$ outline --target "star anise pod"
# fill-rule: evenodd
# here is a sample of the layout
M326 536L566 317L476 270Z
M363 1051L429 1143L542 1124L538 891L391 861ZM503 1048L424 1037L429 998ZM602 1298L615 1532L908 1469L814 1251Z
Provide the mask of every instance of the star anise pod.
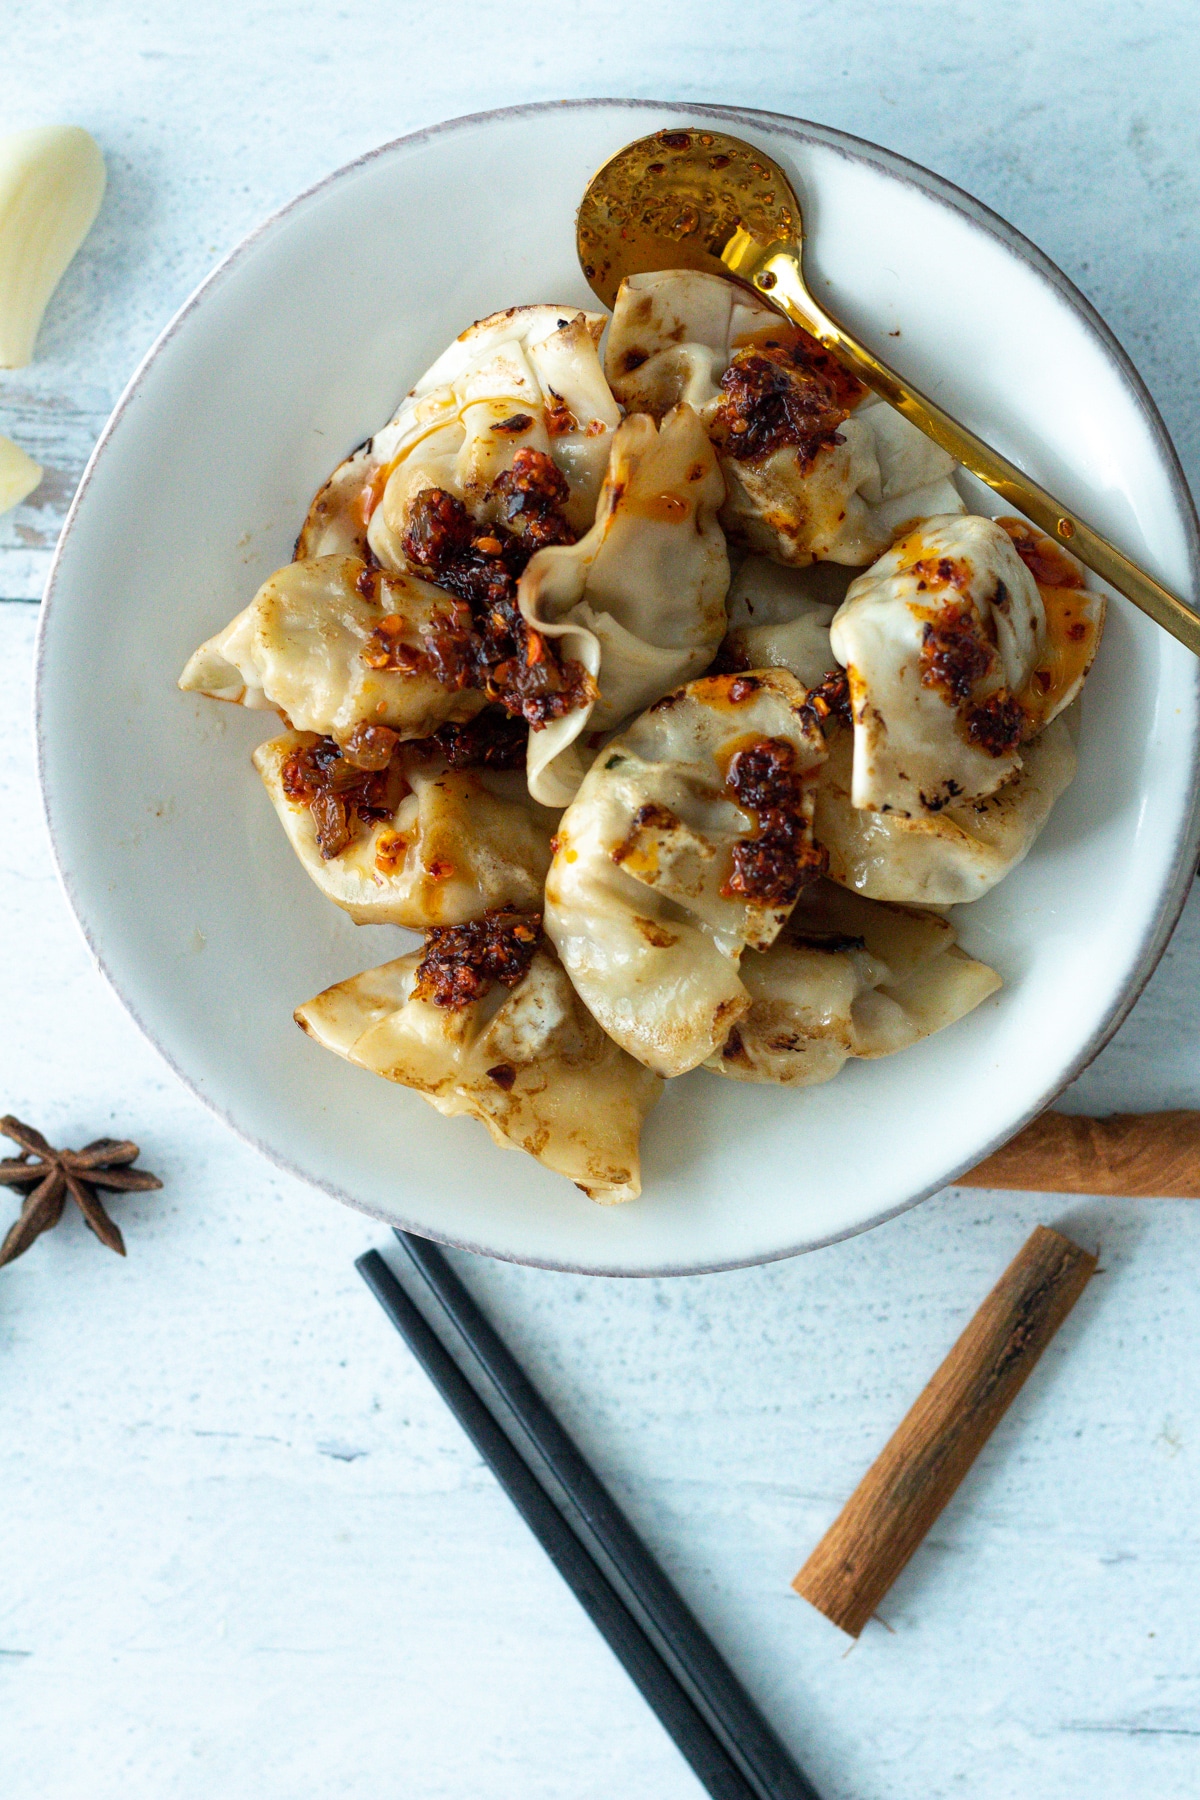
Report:
M144 1191L161 1188L162 1182L149 1172L131 1168L141 1151L134 1142L101 1138L78 1150L54 1150L39 1131L9 1115L0 1119L0 1131L20 1147L19 1157L0 1161L0 1185L29 1188L20 1215L0 1246L0 1267L12 1261L25 1252L39 1235L57 1225L63 1214L68 1193L78 1205L88 1226L102 1243L122 1256L126 1254L122 1234L108 1215L95 1190Z

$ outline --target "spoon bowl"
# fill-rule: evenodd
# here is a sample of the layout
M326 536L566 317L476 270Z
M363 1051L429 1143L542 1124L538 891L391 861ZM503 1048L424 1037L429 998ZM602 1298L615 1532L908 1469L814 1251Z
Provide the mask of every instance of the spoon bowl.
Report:
M752 281L771 253L793 254L799 262L803 223L799 204L782 169L763 152L735 137L709 130L664 131L628 144L602 167L588 187L577 216L577 248L585 277L602 302L611 309L623 278L672 266Z

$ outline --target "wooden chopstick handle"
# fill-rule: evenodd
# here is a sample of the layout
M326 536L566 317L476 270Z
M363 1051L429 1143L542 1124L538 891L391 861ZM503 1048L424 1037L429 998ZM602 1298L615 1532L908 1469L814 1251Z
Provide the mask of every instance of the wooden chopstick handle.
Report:
M1092 1275L1097 1258L1055 1231L1039 1225L998 1282L793 1581L795 1589L847 1633L856 1637L943 1509Z
M1133 1197L1200 1198L1200 1111L1172 1111L1144 1114L1118 1114L1103 1118L1069 1115L1053 1111L1042 1114L993 1155L956 1181L955 1185L1026 1191Z

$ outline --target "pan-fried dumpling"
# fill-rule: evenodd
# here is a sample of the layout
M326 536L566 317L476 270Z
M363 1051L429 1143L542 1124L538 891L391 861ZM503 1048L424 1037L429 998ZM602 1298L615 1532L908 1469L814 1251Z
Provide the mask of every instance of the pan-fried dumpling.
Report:
M575 536L589 528L620 412L604 378L596 349L604 323L603 315L544 305L514 308L481 321L462 334L419 381L380 438L386 465L373 487L380 500L370 516L367 541L385 567L407 567L404 542L415 497L426 486L454 494L480 526L497 522L502 516L504 482L522 450L547 457L564 480L563 513Z
M576 544L540 550L528 565L519 583L519 605L526 622L594 673L600 697L530 735L528 769L530 792L547 804L564 805L572 799L589 764L577 744L583 730L607 731L709 665L725 631L729 568L724 537L716 517L725 489L713 452L695 411L680 405L657 426L646 414L626 418L615 434L594 527Z
M928 519L900 540L851 585L831 627L831 645L848 674L854 719L855 753L852 799L855 806L913 817L940 811L949 801L985 798L1020 768L1021 710L1016 698L1030 678L1045 620L1037 586L1005 531L988 518L967 516Z
M1074 580L1051 624L1038 583L1005 526L977 515L925 519L852 583L831 625L831 647L848 672L855 733L853 805L912 818L939 813L947 804L984 799L1009 781L1021 765L1021 745L1078 690L1099 634L1100 597L1087 595L1077 568L1047 540L1041 540L1062 566L1052 571Z
M912 818L855 808L851 798L853 737L845 726L829 729L829 756L819 773L813 834L829 858L828 873L833 880L875 900L943 906L968 902L984 895L1023 860L1076 770L1076 755L1066 716L1060 716L1022 749L1023 765L1014 778L984 800L950 803L940 812Z
M822 880L804 891L781 937L765 952L747 951L739 972L753 1002L704 1066L736 1080L807 1086L830 1080L849 1059L888 1056L957 1021L1001 986L999 975L957 948L953 926L935 913L869 901Z
M353 557L331 556L286 565L266 581L248 607L193 655L179 680L180 688L256 708L275 708L293 728L329 736L344 744L363 728L382 725L404 737L425 737L444 722L471 719L488 701L482 689L447 685L436 673L443 661L436 653L438 635L455 624L460 603L450 594L412 576L387 574Z
M827 377L833 359L814 346L788 340L779 349L738 351L723 377L721 396L706 413L706 425L718 449L729 493L720 518L731 540L791 566L824 559L857 567L867 563L889 544L898 529L929 514L966 510L950 476L952 460L883 400L867 394L845 412L838 382ZM808 416L775 420L772 386L777 376L789 387L815 388L820 396L820 426L815 430ZM787 332L798 341L806 336L790 325Z
M521 770L453 767L427 745L400 746L383 767L365 771L344 760L332 740L309 733L289 733L258 746L253 759L300 862L324 895L359 923L388 924L417 929L475 921L497 907L532 913L540 909L556 814L531 801Z
M392 420L341 464L315 498L296 546L301 559L333 554L366 556L368 526L373 528L373 551L389 569L406 567L398 541L403 529L403 498L412 496L414 475L421 474L419 485L439 486L471 504L511 464L518 447L530 446L550 455L569 483L568 513L577 534L589 527L608 456L608 438L621 416L602 373L597 352L605 316L550 304L511 308L473 324L442 354L406 397ZM392 499L390 522L379 511L379 502L391 475L404 467Z
M1010 538L1017 553L1037 583L1045 624L1031 677L1019 697L1025 717L1024 733L1031 737L1066 709L1078 696L1098 650L1106 613L1106 596L1087 588L1083 566L1054 540L1021 518L1005 517L995 521Z
M830 644L829 625L851 579L851 570L836 563L817 563L805 568L786 567L760 555L747 557L731 581L728 602L728 630L720 650L720 666L726 669L787 668L807 687L815 687L838 665Z
M963 509L951 480L954 461L886 403L873 396L813 339L747 292L719 277L690 271L663 271L629 276L619 291L606 347L606 369L612 390L627 409L660 415L682 400L697 408L717 448L729 492L720 518L732 541L791 565L824 559L861 566L885 549L897 529L915 518Z
M459 404L444 384L426 388L441 364L414 391L413 408L430 409L431 435L413 440L413 456L395 465L372 521L368 555L453 597L452 610L413 660L414 645L402 638L394 660L431 671L448 691L470 690L498 702L538 733L553 721L587 708L596 697L601 645L593 633L575 632L568 647L577 653L563 657L555 641L531 629L518 605L518 581L531 559L545 546L573 546L579 535L569 516L579 496L552 456L534 441L547 433L528 412L512 412L512 397L499 410L507 414L490 433L488 454L476 443L469 480L465 474L463 424L437 425L438 409ZM483 333L490 347L484 370L500 369L512 387L525 367L521 343L506 338L498 345ZM430 447L449 431L460 447L440 463ZM611 436L604 427L586 439L607 458ZM468 386L481 372L470 362L460 374ZM580 324L593 364L595 343ZM590 488L585 530L596 498Z
M491 919L483 925L432 934L433 945L333 986L296 1011L297 1021L317 1042L376 1074L416 1090L445 1116L468 1115L484 1124L497 1144L525 1151L603 1204L633 1199L640 1193L639 1139L642 1123L661 1092L661 1081L606 1037L574 992L560 964L544 947L518 959L513 984L492 986L483 970L490 947L504 963L503 935L514 931L512 919ZM516 923L534 945L540 937L537 918Z
M554 859L546 882L546 928L580 996L609 1036L649 1067L668 1077L683 1073L709 1056L751 1002L737 972L746 945L765 947L776 937L804 885L824 869L810 831L813 779L826 752L822 732L802 686L785 670L703 678L660 701L602 749L556 831Z

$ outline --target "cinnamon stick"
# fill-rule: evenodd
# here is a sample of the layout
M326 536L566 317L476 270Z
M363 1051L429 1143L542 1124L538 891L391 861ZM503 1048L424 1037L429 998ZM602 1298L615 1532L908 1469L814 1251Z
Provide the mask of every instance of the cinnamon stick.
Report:
M1007 1269L793 1581L794 1588L848 1634L857 1637L952 1495L1084 1288L1095 1267L1097 1258L1054 1230L1039 1226Z
M954 1185L1026 1191L1133 1197L1200 1198L1200 1111L1170 1111L1150 1114L1121 1114L1098 1118L1046 1112Z

